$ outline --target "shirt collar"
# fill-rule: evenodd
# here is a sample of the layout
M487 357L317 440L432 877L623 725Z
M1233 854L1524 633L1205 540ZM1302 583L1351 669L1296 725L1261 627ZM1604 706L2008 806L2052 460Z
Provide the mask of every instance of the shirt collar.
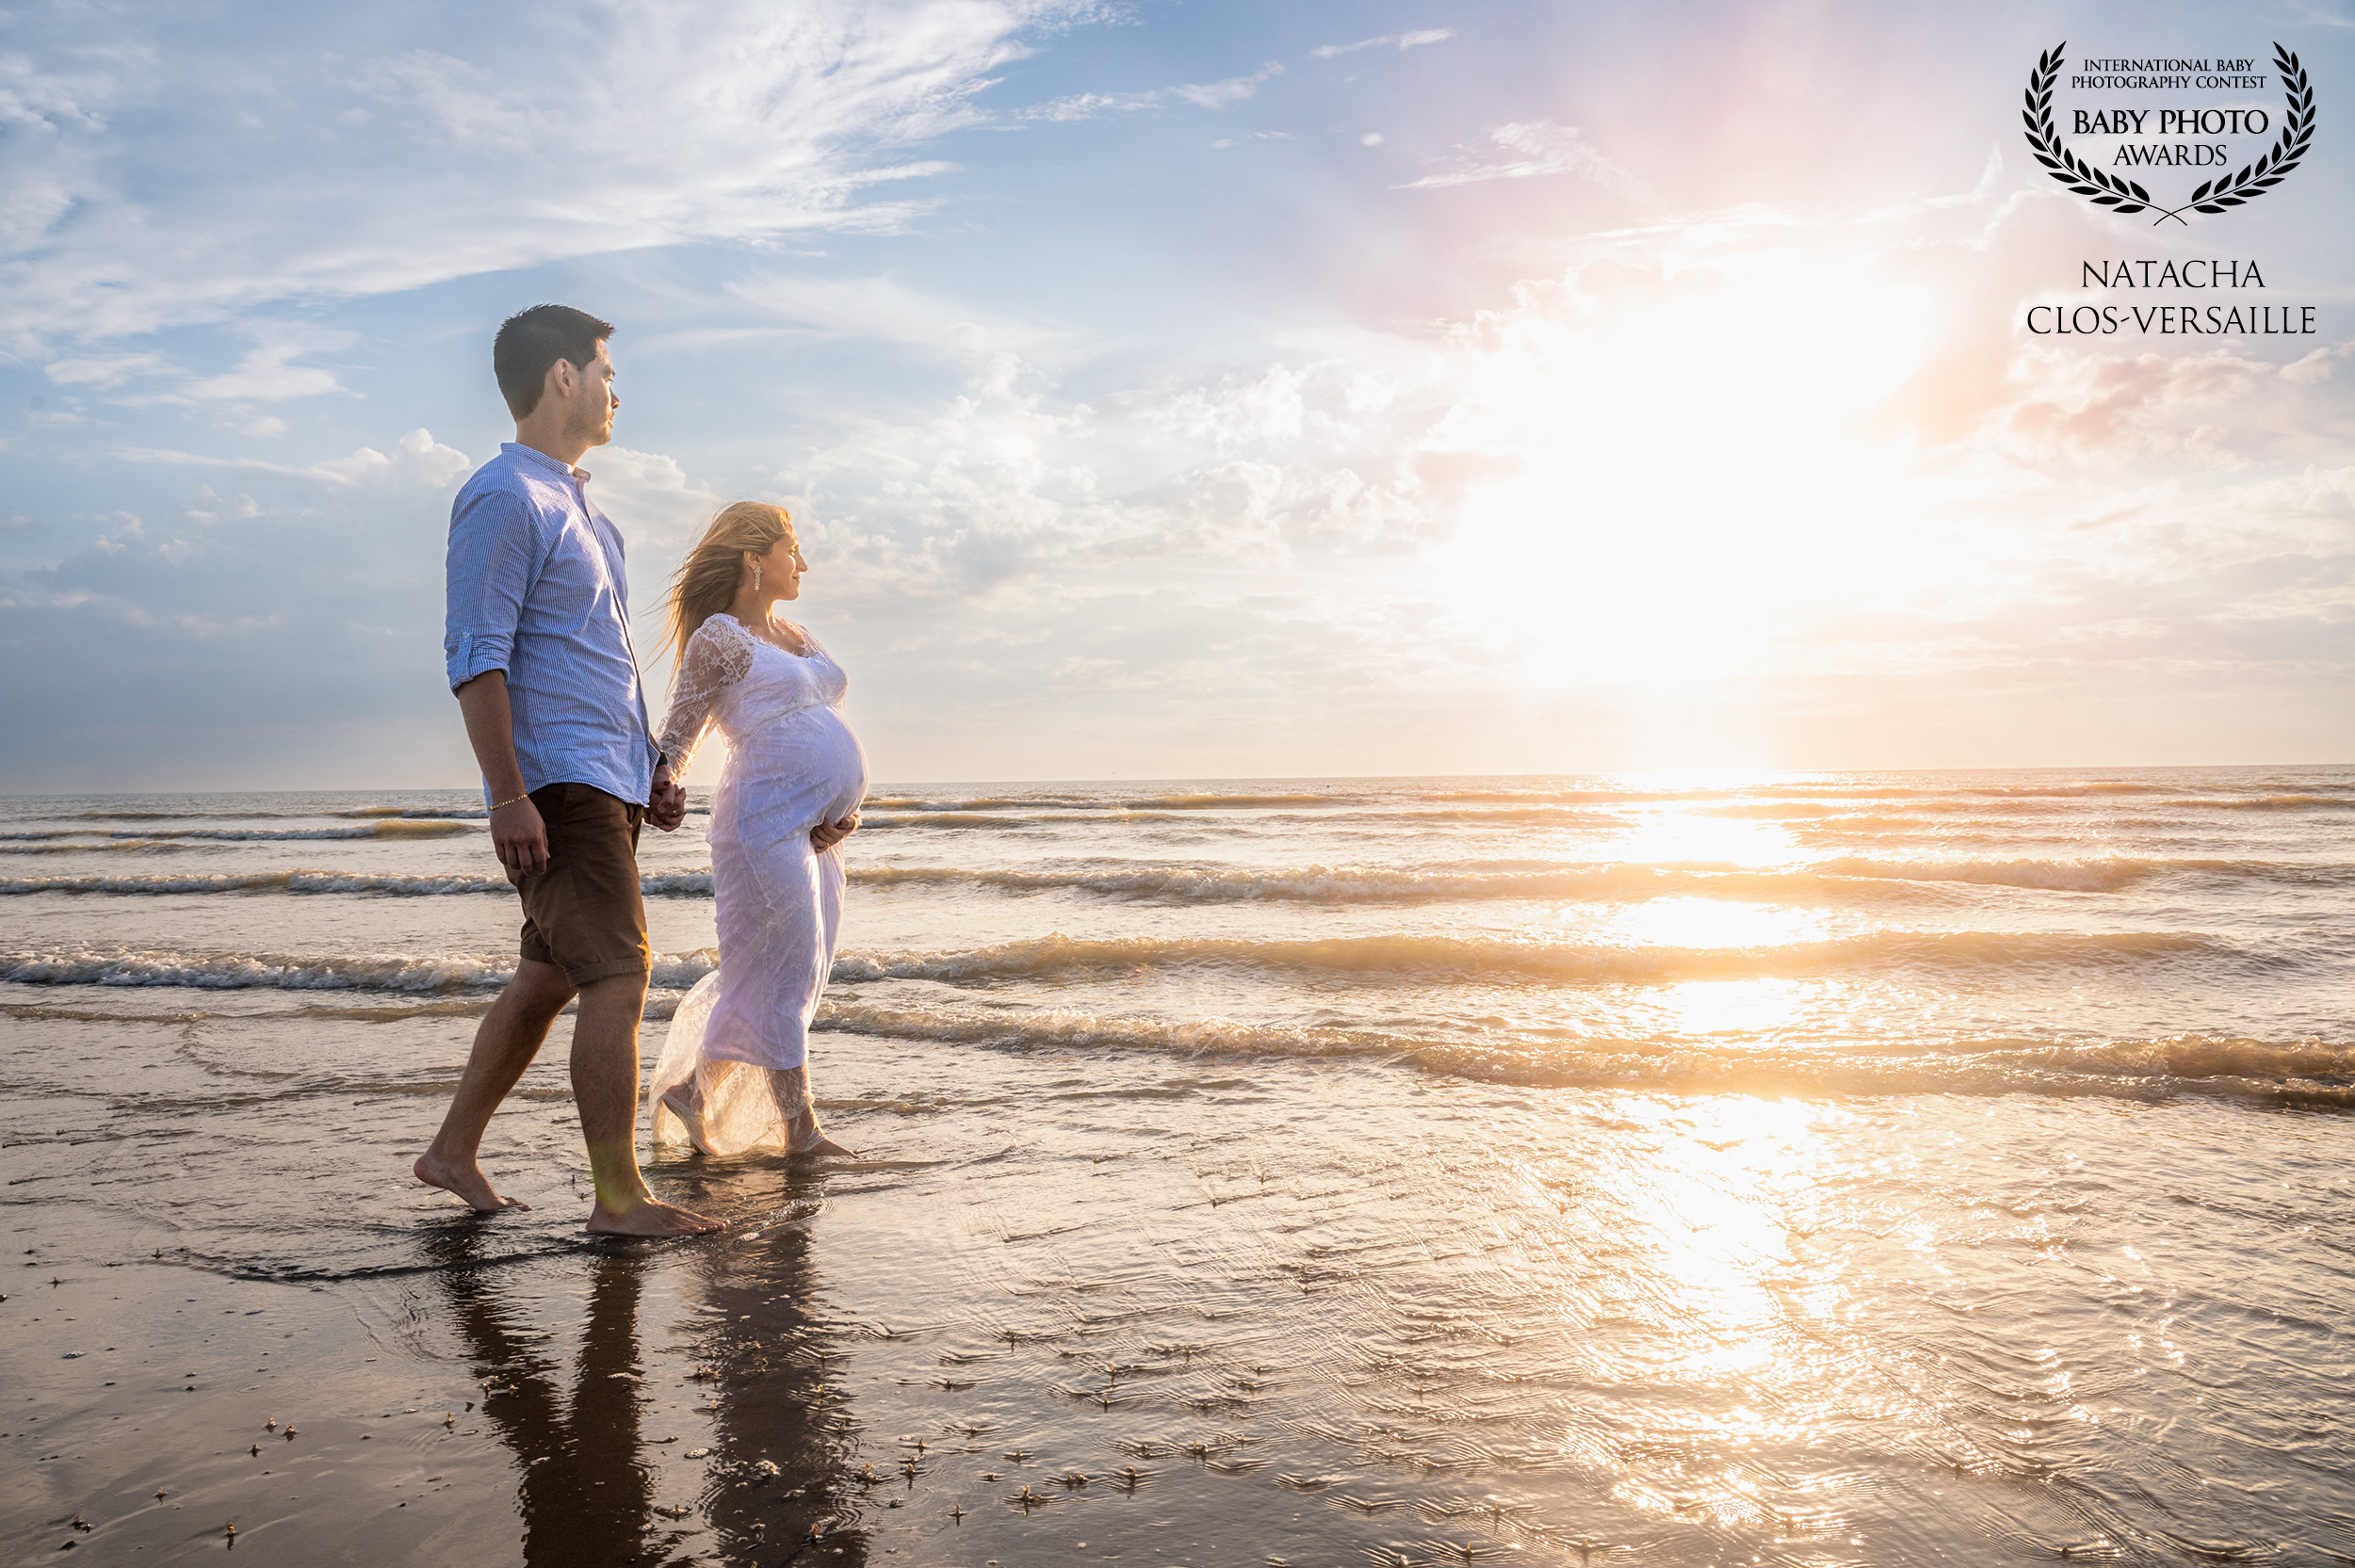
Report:
M501 451L514 458L539 465L585 485L592 477L590 471L575 466L569 466L537 449L519 443L502 443Z

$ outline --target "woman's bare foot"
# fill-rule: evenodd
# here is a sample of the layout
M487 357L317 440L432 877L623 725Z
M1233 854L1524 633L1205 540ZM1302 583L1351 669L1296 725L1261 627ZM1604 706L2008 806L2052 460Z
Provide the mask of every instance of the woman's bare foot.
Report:
M660 1102L681 1123L692 1150L699 1155L709 1153L703 1123L701 1096L695 1092L693 1083L690 1079L668 1088L660 1097Z
M687 1136L691 1154L696 1156L717 1156L720 1152L712 1147L705 1125L703 1095L699 1092L692 1078L665 1091L661 1102L679 1121Z
M707 1218L648 1197L624 1212L609 1208L601 1201L596 1204L585 1227L590 1234L658 1238L665 1238L709 1234L724 1229L726 1221Z
M813 1142L797 1141L790 1153L793 1158L807 1158L845 1156L855 1157L855 1151L838 1144L821 1131L817 1131Z
M419 1182L456 1194L479 1213L493 1213L507 1209L528 1210L531 1205L496 1192L476 1160L460 1162L442 1159L430 1151L417 1158L412 1169Z

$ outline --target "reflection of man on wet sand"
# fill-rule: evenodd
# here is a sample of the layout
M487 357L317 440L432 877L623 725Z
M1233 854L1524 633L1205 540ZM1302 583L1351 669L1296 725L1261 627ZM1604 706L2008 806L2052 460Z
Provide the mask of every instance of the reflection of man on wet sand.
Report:
M639 1428L637 1314L646 1270L643 1259L617 1256L595 1261L578 1366L568 1407L525 1320L496 1299L492 1287L495 1271L467 1267L454 1256L440 1276L454 1307L455 1325L476 1363L476 1375L488 1381L481 1418L508 1444L520 1463L518 1509L525 1524L525 1563L558 1568L633 1560L651 1518L654 1499ZM444 1237L444 1246L461 1254L472 1251L476 1227Z
M447 671L483 776L493 847L522 899L524 917L518 969L483 1020L445 1122L414 1173L485 1212L525 1205L495 1191L478 1161L479 1145L493 1113L530 1063L562 1007L578 997L571 1057L573 1089L596 1188L590 1231L661 1237L719 1230L720 1222L655 1200L637 1167L638 1033L652 960L635 851L642 821L671 832L685 819L685 796L652 738L629 626L622 536L589 498L579 458L610 439L615 410L608 323L568 307L543 304L508 319L494 343L494 372L516 422L516 437L465 483L453 503L447 558Z
M480 1254L491 1233L469 1225L430 1236L428 1246L474 1377L487 1383L481 1420L514 1454L525 1562L531 1568L579 1568L665 1561L683 1537L699 1535L697 1560L767 1565L771 1544L790 1552L823 1528L827 1564L856 1568L867 1560L864 1533L830 1528L844 1511L836 1498L851 1440L835 1427L819 1356L795 1337L808 1323L799 1305L809 1290L805 1236L791 1236L729 1262L727 1273L701 1281L672 1275L669 1286L718 1312L690 1348L643 1350L638 1314L655 1261L630 1253L590 1258L587 1317L567 1398L564 1367L546 1350L532 1319L545 1315L501 1299L501 1284L515 1287L517 1302L547 1292L548 1274ZM719 1381L704 1384L721 1403L711 1422L709 1471L691 1480L674 1475L658 1499L651 1478L659 1463L690 1465L678 1432L664 1431L650 1445L642 1426L650 1403L681 1387L690 1360L717 1368ZM675 1526L655 1515L658 1500L697 1509Z

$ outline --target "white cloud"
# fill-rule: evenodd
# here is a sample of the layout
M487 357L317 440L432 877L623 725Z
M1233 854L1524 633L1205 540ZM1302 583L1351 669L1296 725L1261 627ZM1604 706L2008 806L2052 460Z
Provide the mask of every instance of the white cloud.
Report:
M61 355L42 366L53 384L106 396L107 401L130 407L214 402L251 403L282 401L344 391L336 374L324 368L294 363L307 355L348 348L357 334L283 323L257 322L243 329L247 336L258 340L232 367L209 376L196 376L163 353L153 351L85 351Z
M1151 107L1159 101L1159 94L1151 92L1117 94L1090 93L1069 95L1048 101L1016 112L1014 119L1050 121L1069 121L1092 119L1112 111L1133 111Z
M778 276L729 284L729 293L771 317L830 335L896 342L967 359L1011 350L1034 356L1068 336L1059 329L1014 320L911 288L885 277L831 278ZM658 339L647 347L658 349L664 340Z
M699 537L703 527L726 502L743 497L723 496L691 480L674 458L611 445L589 453L580 463L593 474L590 489L600 509L610 516L632 542L648 544L658 556L680 554Z
M121 555L142 540L144 535L143 519L137 514L118 510L104 520L111 526L95 536L94 543L99 550L108 555Z
M1254 73L1202 84L1188 84L1143 91L1117 93L1083 93L1056 98L1016 112L1012 118L1022 121L1069 121L1093 119L1111 112L1129 112L1157 107L1173 102L1209 110L1222 110L1252 98L1264 83L1284 73L1280 62L1270 61Z
M1310 51L1311 57L1330 58L1369 49L1392 46L1401 51L1434 44L1453 39L1455 35L1452 29L1441 28L1413 31L1368 38L1345 44L1324 44Z
M1490 129L1489 136L1505 155L1468 158L1457 169L1406 183L1398 188L1435 188L1497 181L1570 173L1607 189L1628 194L1640 187L1632 174L1599 153L1584 139L1576 127L1559 126L1548 121L1506 123Z
M1232 77L1210 83L1180 86L1166 89L1169 96L1189 105L1212 110L1223 109L1250 99L1265 82L1281 73L1284 69L1280 63L1270 61L1254 73Z
M2113 461L2134 455L2230 453L2241 444L2225 436L2253 411L2252 395L2278 379L2271 366L2227 348L2194 354L2108 354L2048 348L2024 349L2014 362L2014 398L1990 422L1988 431L2024 456L2039 459L2059 455Z
M463 453L434 441L429 430L417 428L396 441L391 455L364 445L348 456L299 466L249 458L225 457L167 448L123 446L108 454L116 461L139 464L221 468L317 481L346 488L385 483L419 484L435 488L447 487L477 465Z
M382 18L321 10L300 66L252 35L277 24L250 12L243 27L152 0L95 12L63 7L13 19L16 47L0 74L0 118L25 130L0 142L0 346L39 357L38 346L221 319L273 299L389 293L471 273L685 240L757 240L811 229L890 230L923 211L924 197L880 192L946 168L907 154L923 141L983 118L969 104L997 68L1025 52L1020 34L1089 10L1059 0L821 0L783 9L753 0L614 5L590 28L552 3L502 8L474 17L460 46L420 16L392 23L393 48L368 59ZM343 120L356 98L368 116L361 128Z
M88 353L57 359L44 365L44 374L56 384L106 393L140 380L177 379L180 371L166 356L153 351Z
M343 391L336 375L323 368L295 364L294 360L317 351L329 351L349 346L357 335L349 332L323 332L279 328L263 330L264 341L243 355L234 369L188 381L184 390L186 396L202 401L274 402Z
M2355 339L2328 348L2317 349L2281 368L2282 376L2298 384L2312 384L2330 380L2334 372L2335 362L2355 352Z
M820 568L835 590L868 605L984 596L1030 605L1127 590L1171 565L1250 553L1253 582L1300 550L1344 546L1395 553L1449 525L1460 491L1436 491L1398 451L1413 447L1431 417L1387 371L1332 362L1270 365L1212 380L1144 388L1089 403L1056 398L1013 356L999 356L930 419L869 422L784 475L777 499L804 518Z
M362 446L349 458L333 460L308 467L299 467L258 459L227 457L155 447L122 446L107 454L115 461L138 464L177 465L224 468L329 481L347 485L356 482L347 468L365 468L371 460L380 464L385 461L382 454Z
M232 497L223 497L209 485L199 487L198 498L204 505L187 509L184 514L190 520L204 523L216 523L224 519L250 520L262 514L259 503L248 493L240 492Z
M456 449L435 442L428 429L420 428L410 431L400 438L397 445L398 460L415 473L421 481L434 487L452 485L476 466L474 461Z
M13 53L0 56L0 122L24 131L55 135L70 130L103 131L107 127L105 113L122 94L123 67L146 61L88 40L79 47L65 52L52 69L44 70L27 56Z

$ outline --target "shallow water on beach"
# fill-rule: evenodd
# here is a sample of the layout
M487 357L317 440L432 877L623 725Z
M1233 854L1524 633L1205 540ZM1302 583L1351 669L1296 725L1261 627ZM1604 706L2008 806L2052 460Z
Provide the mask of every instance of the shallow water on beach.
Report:
M0 1424L15 1552L219 1550L307 1561L1163 1563L1777 1562L2355 1560L2347 1410L2355 1190L2343 1156L2355 1092L2355 769L919 787L878 792L853 844L844 948L812 1063L828 1124L868 1158L828 1170L661 1163L657 1185L735 1220L714 1243L593 1248L559 1043L494 1126L485 1163L535 1210L480 1223L398 1179L438 1117L476 1017L511 965L515 911L463 794L24 800L0 805L6 1207L22 1281L0 1280L8 1379L29 1392ZM707 852L698 817L642 854L658 966L649 1035L712 959ZM259 1429L300 1406L300 1439Z

